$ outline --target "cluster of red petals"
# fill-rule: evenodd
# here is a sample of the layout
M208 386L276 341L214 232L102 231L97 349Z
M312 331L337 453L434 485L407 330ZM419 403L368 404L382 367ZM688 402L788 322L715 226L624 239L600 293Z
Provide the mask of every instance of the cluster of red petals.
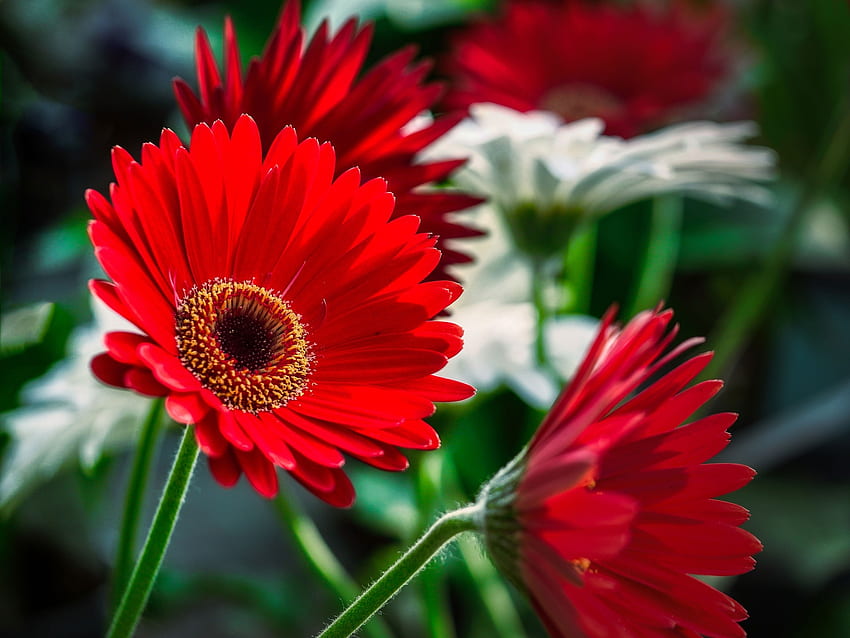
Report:
M462 193L416 188L428 183L444 180L466 160L461 159L417 164L415 156L458 123L464 113L441 117L415 131L405 128L412 119L435 104L444 90L441 85L422 83L431 66L427 62L413 63L414 51L410 46L383 60L362 76L361 72L372 35L371 25L359 27L355 18L346 22L336 34L331 34L325 21L307 44L299 19L299 1L288 1L261 57L252 59L243 78L239 48L231 19L225 21L223 74L219 71L205 31L197 31L196 50L199 91L197 96L183 80L175 80L174 88L180 108L189 126L221 119L230 129L243 112L256 120L265 149L283 127L293 126L303 138L308 136L332 143L337 155L337 174L357 165L365 179L383 177L397 198L396 215L417 214L422 220L422 230L438 237L443 259L433 278L446 277L445 265L467 262L471 259L446 240L476 236L481 233L451 219L449 214L479 204L481 200Z
M444 104L452 109L478 102L492 102L523 112L538 109L554 111L568 121L593 116L604 118L608 135L631 136L674 119L677 110L692 105L710 94L726 71L726 60L718 54L718 37L728 19L715 2L712 10L697 11L684 0L673 1L668 9L638 4L627 6L581 0L511 0L497 18L483 18L456 36L445 69L454 82Z
M228 132L223 123L196 126L188 148L169 130L163 130L159 145L144 144L139 162L119 147L112 154L117 184L111 185L109 199L89 190L86 201L94 216L89 232L98 260L111 280L92 281L92 292L138 328L141 334L116 331L105 335L106 352L93 359L92 370L103 382L164 398L167 411L179 423L194 424L197 440L218 483L233 486L243 472L257 491L268 498L278 491L275 466L282 467L314 494L333 505L346 506L354 501L354 489L342 469L345 454L384 470L403 470L408 462L397 448L430 449L440 445L435 431L422 420L434 411L433 401L456 401L472 394L468 386L433 375L461 348L461 329L449 322L431 320L458 296L461 287L450 281L423 282L441 258L428 234L418 232L419 220L413 216L392 217L394 199L383 180L362 181L356 168L336 176L334 149L311 138L299 143L293 128L286 128L263 150L259 132L252 118L243 115ZM309 345L309 381L297 398L266 411L232 410L184 364L177 345L177 308L188 293L210 282L245 282L285 298ZM265 347L246 338L245 349Z
M737 417L732 413L712 414L683 425L722 386L720 381L706 381L687 387L709 362L711 353L696 355L650 383L673 359L700 340L689 341L667 352L677 328L670 328L672 311L640 313L621 331L612 325L610 313L571 384L565 389L530 444L513 505L520 530L518 574L552 637L630 638L734 637L746 635L739 623L747 614L735 600L689 575L732 575L748 571L755 565L751 556L762 548L757 538L739 527L749 516L745 508L714 498L746 485L755 472L738 464L704 463L728 444L727 429Z

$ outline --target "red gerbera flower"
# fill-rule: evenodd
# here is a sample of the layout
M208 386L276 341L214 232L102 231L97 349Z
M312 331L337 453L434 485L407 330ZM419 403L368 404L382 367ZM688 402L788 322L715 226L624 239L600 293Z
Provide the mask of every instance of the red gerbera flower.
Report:
M713 414L679 426L722 387L720 381L706 381L686 388L711 359L711 352L693 357L646 386L674 357L702 340L691 340L668 352L677 329L668 330L673 311L640 313L621 331L612 325L610 313L574 378L557 401L526 449L485 487L485 541L497 565L528 594L551 635L558 638L729 637L746 635L738 622L746 618L746 611L732 599L689 574L732 575L750 570L755 565L751 556L762 548L757 539L738 526L749 516L743 507L713 498L744 486L755 472L738 464L704 464L728 444L727 428L735 421L735 414Z
M416 130L405 128L414 117L434 105L444 89L438 84L422 84L431 64L424 62L413 64L414 49L409 47L382 61L364 75L360 75L372 35L371 24L361 28L353 18L332 36L325 21L305 47L305 34L299 23L299 2L292 0L286 4L261 57L252 59L243 79L238 44L231 19L225 19L224 72L221 76L204 30L197 29L196 49L199 96L180 78L173 82L177 99L188 126L221 119L230 129L242 113L249 114L256 120L265 149L284 126L293 126L303 138L309 136L333 143L337 156L337 174L357 165L365 179L383 177L397 198L396 216L413 213L422 218L422 230L438 237L443 258L434 278L447 276L444 266L471 260L447 241L481 234L451 219L448 214L482 202L463 193L420 189L423 184L443 180L465 159L416 164L415 157L420 151L447 132L462 118L463 113L442 117Z
M726 15L719 9L697 14L681 1L673 2L668 10L638 5L626 7L572 0L550 2L538 0L509 1L500 17L478 21L456 36L446 68L455 83L445 102L450 108L464 107L477 102L492 102L523 112L538 109L553 111L568 121L594 116L605 119L607 134L630 136L670 120L675 110L688 106L705 97L715 86L725 70L725 61L718 56L716 42Z
M434 412L433 402L458 400L472 394L468 386L433 375L461 348L461 330L452 323L430 320L456 298L461 288L452 281L421 283L440 260L432 238L417 231L418 219L411 215L390 219L394 202L382 179L362 183L357 168L336 177L333 147L310 138L299 144L293 128L284 128L263 155L259 131L250 116L238 118L230 135L223 123L197 126L186 149L171 130L164 130L159 145L144 144L140 163L119 147L112 154L117 183L110 187L110 201L91 190L86 199L95 218L89 228L97 259L113 281L92 281L92 292L139 328L142 334L115 332L105 335L106 352L91 361L95 374L106 383L165 398L166 411L179 423L195 424L197 439L219 484L233 485L243 471L258 493L271 498L278 490L275 466L283 467L313 493L333 505L348 506L355 494L342 468L345 453L384 470L404 470L408 461L396 448L432 449L440 445L436 433L422 419Z

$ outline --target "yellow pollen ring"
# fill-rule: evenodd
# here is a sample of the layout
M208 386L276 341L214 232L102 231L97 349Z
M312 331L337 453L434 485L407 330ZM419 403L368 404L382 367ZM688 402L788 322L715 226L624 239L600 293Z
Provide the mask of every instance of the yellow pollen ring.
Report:
M576 568L582 573L586 573L591 565L591 561L586 558L578 558L580 559L575 559L571 561Z
M176 311L176 342L181 361L188 370L229 408L254 414L275 409L302 395L309 384L313 357L300 315L293 311L288 302L271 291L252 283L215 279L193 288L181 299Z

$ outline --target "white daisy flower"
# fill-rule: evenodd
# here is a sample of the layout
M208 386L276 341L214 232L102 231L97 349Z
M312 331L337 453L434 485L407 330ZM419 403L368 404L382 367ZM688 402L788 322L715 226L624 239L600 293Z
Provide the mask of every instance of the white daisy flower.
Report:
M137 332L136 328L97 301L93 301L95 320L91 325L78 327L71 336L69 355L53 367L45 376L30 383L24 389L22 407L3 415L4 429L12 436L0 472L0 507L7 508L40 482L46 480L76 458L85 470L91 470L105 451L131 445L138 437L140 426L150 406L150 398L106 386L95 379L89 368L91 358L103 350L102 336L105 332L119 330Z
M486 196L508 221L518 246L527 252L542 249L547 253L562 250L571 230L580 220L601 215L635 201L666 193L678 193L715 200L738 198L765 204L770 201L770 191L761 183L772 178L776 155L770 150L741 143L757 133L756 125L750 122L727 123L695 122L673 125L659 131L629 139L602 135L605 123L594 117L565 124L553 113L538 111L522 113L495 104L474 104L469 117L424 152L423 160L469 156L469 162L453 175L454 183L470 193Z
M464 328L464 349L450 361L445 370L446 375L472 384L482 393L506 386L531 406L542 409L549 409L566 379L570 378L596 332L598 319L581 315L560 316L545 321L543 331L548 366L541 366L537 358L537 310L532 302L532 275L530 267L513 246L503 222L490 206L483 205L465 213L467 221L487 230L487 235L466 246L475 259L472 263L454 266L453 270L464 283L465 292L451 307L452 320Z

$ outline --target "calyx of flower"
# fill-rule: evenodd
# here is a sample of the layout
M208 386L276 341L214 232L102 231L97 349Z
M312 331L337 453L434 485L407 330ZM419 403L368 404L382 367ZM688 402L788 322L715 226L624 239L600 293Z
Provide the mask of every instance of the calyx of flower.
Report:
M583 211L558 204L544 205L531 202L523 202L504 212L516 246L520 251L535 260L544 261L564 253L574 232L583 219Z
M519 535L521 531L514 507L518 483L525 469L525 449L481 487L477 500L480 513L478 527L487 552L496 567L520 590L524 590L525 586L519 570Z

